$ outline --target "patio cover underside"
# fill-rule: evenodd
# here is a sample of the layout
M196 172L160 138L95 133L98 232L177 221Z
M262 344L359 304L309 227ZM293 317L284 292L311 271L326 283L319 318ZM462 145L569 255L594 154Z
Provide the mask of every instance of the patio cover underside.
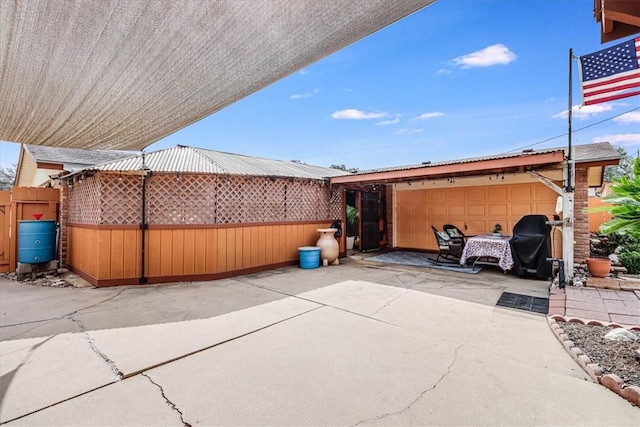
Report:
M91 0L72 2L44 1L0 1L0 140L20 143L81 148L140 149L227 106L232 103L353 43L431 3L436 0L331 0L175 1L142 0L138 1Z

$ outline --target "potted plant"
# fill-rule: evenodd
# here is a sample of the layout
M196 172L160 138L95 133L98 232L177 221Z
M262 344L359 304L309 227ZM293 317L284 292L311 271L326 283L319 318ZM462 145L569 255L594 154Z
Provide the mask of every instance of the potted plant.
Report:
M587 268L591 277L599 277L603 278L609 275L611 268L611 259L609 258L610 250L608 237L603 235L592 235L590 238L590 257L586 259Z
M346 207L346 215L347 223L346 227L347 243L347 249L353 249L355 241L357 237L358 231L357 223L358 213L357 209L354 206L348 205Z
M500 236L502 235L501 230L502 232L502 228L501 224L497 223L496 223L494 227L493 234L495 236Z

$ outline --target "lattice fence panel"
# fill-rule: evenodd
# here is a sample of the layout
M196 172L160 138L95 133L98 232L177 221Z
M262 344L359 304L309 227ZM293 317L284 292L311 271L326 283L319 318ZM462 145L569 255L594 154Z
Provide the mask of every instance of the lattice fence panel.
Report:
M343 217L344 213L344 203L345 191L344 187L340 186L332 186L330 191L329 200L327 204L329 207L329 214L331 219L342 219L344 225L346 223L346 218Z
M218 179L216 175L205 175L197 174L185 175L173 174L153 174L149 180L147 190L147 216L149 224L211 224L216 222L215 204Z
M241 187L245 190L240 193L241 213L241 222L250 223L265 222L265 199L268 189L266 179L262 178L236 177L233 179L241 180Z
M243 214L245 210L242 205L243 195L246 190L246 178L242 177L238 177L220 176L217 183L216 200L216 221L219 223L235 223L246 222Z
M276 222L285 220L285 185L289 182L282 179L268 179L267 182L265 195L264 221L269 221Z
M216 222L216 218L215 205L216 197L217 177L213 175L187 175L183 180L184 189L181 193L183 197L183 205L184 209L183 218L183 223L188 224L211 224Z
M319 181L295 180L287 184L286 199L286 220L292 221L313 220L327 219L329 213L328 196L328 187L320 185Z
M142 177L139 175L130 175L110 174L100 173L99 178L100 185L101 215L101 224L127 225L140 224L142 220Z
M68 214L70 223L87 224L100 224L100 188L98 176L85 177L82 182L75 182L68 190Z

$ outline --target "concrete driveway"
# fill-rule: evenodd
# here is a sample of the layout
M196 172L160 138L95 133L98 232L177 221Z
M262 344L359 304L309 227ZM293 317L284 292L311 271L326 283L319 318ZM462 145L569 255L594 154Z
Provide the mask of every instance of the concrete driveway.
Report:
M637 425L640 411L608 390L592 382L555 339L543 316L494 306L503 290L546 297L548 283L521 279L491 271L471 275L416 268L401 268L351 260L343 265L307 270L294 267L219 281L122 288L41 288L0 279L0 422L15 425L435 425Z

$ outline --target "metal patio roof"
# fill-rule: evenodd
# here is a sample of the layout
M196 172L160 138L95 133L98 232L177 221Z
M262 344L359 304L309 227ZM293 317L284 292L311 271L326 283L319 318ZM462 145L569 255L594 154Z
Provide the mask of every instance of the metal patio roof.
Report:
M19 143L80 148L125 149L139 150L345 47L430 4L436 0L214 0L182 1L154 0L12 1L0 1L0 140Z
M526 150L519 152L506 153L487 156L432 162L426 161L419 164L399 166L361 171L353 175L359 175L386 172L400 171L432 167L483 162L490 160L494 160L518 158L532 156L537 156L543 154L550 154L558 152L566 153L567 147L557 147L548 149L532 150ZM613 146L608 142L600 142L591 144L575 145L572 147L573 159L578 163L618 160L622 157Z
M104 171L125 172L140 171L144 168L154 172L177 173L190 173L236 175L280 177L312 179L321 179L349 174L341 170L286 161L268 159L216 151L200 148L179 145L172 148L150 152L144 154L144 165L142 155L137 155L110 162L88 167L83 171Z
M566 147L560 147L538 150L525 150L521 152L505 153L496 155L435 162L426 161L420 164L400 166L363 171L332 179L332 184L338 184L368 182L395 182L419 179L431 176L468 176L495 171L508 171L525 170L531 168L552 168L561 166L565 159ZM593 169L598 166L603 173L604 166L618 164L621 157L620 153L608 142L592 143L572 146L572 158L577 165L581 164Z

